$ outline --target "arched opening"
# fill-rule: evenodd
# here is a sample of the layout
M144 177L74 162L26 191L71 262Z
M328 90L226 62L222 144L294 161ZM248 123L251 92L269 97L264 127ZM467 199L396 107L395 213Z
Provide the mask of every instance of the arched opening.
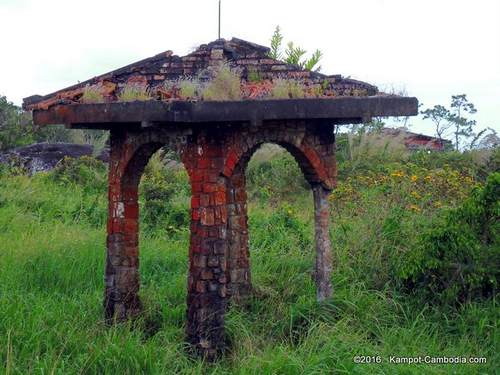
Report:
M154 268L157 276L158 267L166 262L158 262L160 250L156 252L155 259L140 266L139 257L139 239L147 238L150 245L162 246L162 242L160 232L167 233L171 229L169 234L184 232L184 242L187 242L187 230L182 231L182 225L188 229L190 189L186 172L181 163L166 143L161 141L149 142L134 136L112 133L112 150L109 177L109 211L107 245L107 257L105 275L105 316L107 320L123 320L138 315L142 308L139 292L141 281L139 275L139 266L142 270L143 278L147 286L149 272L144 272L144 268ZM177 220L176 226L168 224L169 220ZM171 212L173 207L177 209L176 213ZM149 257L155 252L149 251ZM167 243L164 235L163 244ZM142 235L139 230L142 225ZM182 237L178 240L182 244ZM183 247L187 253L187 246ZM177 202L171 202L175 198Z
M317 172L322 170L309 159L299 147L287 142L259 142L244 153L236 164L229 179L228 201L229 205L228 236L229 253L228 262L231 294L234 299L239 300L246 296L252 288L250 270L249 231L247 213L248 204L253 205L255 200L248 201L247 188L252 199L257 193L268 209L273 207L273 200L281 206L278 211L269 213L266 217L281 220L284 232L291 229L294 235L299 233L300 241L295 247L300 250L295 259L312 254L312 251L304 251L311 243L311 233L306 229L313 227L316 247L316 263L314 274L318 301L330 297L331 249L328 230L329 220L329 208L327 198L329 191L321 185L321 177ZM292 205L286 203L286 199L301 200L300 213L294 217ZM266 186L259 183L259 174L269 180ZM272 246L277 246L276 231L272 237ZM294 197L290 190L293 187L297 187ZM248 182L259 185L257 189L253 186L249 186ZM255 160L252 167L251 158ZM273 274L272 270L266 274ZM248 172L249 163L251 168Z
M253 286L257 292L280 294L284 300L289 296L305 292L299 288L305 288L314 296L315 286L311 271L314 267L314 208L312 191L295 157L282 146L265 142L254 152L245 169L249 220L248 224L250 256L252 266Z
M155 334L166 320L182 323L185 316L186 302L186 281L188 269L188 261L191 190L188 174L177 153L166 145L157 150L149 159L142 174L138 189L139 215L139 251L140 261L139 266L141 290L140 295L142 303L144 327L148 335Z

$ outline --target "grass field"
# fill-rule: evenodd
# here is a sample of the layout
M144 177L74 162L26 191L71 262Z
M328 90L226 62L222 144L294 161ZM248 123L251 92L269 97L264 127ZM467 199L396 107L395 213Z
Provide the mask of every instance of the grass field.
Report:
M4 173L0 178L0 372L7 374L138 374L143 373L230 374L423 374L494 374L498 369L500 348L498 334L499 307L495 297L474 299L458 306L427 303L397 285L393 267L418 240L418 235L441 210L459 205L477 183L449 170L423 170L412 175L398 170L343 179L332 199L333 222L331 229L335 258L332 299L322 304L316 302L312 272L314 261L312 197L305 188L294 163L288 156L262 162L249 171L250 199L250 242L254 293L247 305L231 307L226 320L229 348L227 355L212 365L186 355L184 339L188 236L186 217L188 188L171 190L168 208L143 203L144 210L169 210L175 213L154 227L143 221L141 241L141 295L145 308L144 315L136 322L111 328L104 325L102 310L106 202L105 173L95 172L99 178L85 175L86 183L52 173L33 177ZM485 357L486 364L392 364L389 357L424 356ZM380 356L382 363L355 364L354 356ZM174 172L177 184L188 184L181 172ZM439 172L448 183L439 188ZM436 183L425 185L428 174ZM281 185L274 184L278 177L284 180ZM295 179L292 189L287 178Z

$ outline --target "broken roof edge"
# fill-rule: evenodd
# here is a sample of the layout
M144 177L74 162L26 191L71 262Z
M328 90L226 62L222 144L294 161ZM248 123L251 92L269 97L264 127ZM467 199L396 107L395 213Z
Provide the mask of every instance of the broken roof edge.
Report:
M122 86L133 77L145 79L150 87L183 77L193 76L209 66L221 62L228 62L243 69L248 82L248 71L252 68L256 68L265 77L273 79L283 75L287 78L293 78L308 79L316 81L328 80L330 84L340 89L342 95L348 89L357 88L366 90L367 95L373 95L379 92L376 87L365 82L343 77L339 74L329 75L303 69L299 66L290 64L269 57L270 48L237 38L232 38L231 40L219 39L207 44L202 44L193 51L182 57L174 54L169 50L141 60L45 95L33 95L23 99L23 110L44 109L56 104L64 104L66 98L70 102L75 102L83 93L85 87L105 83L110 83L114 85L111 96L115 95L114 90Z
M144 123L170 124L203 123L259 122L266 121L293 120L338 120L338 123L358 123L370 121L373 116L412 116L418 114L418 100L413 97L383 96L373 96L371 97L356 97L285 99L231 101L171 102L154 101L116 102L110 103L57 105L47 110L37 110L33 112L34 124L39 125L59 124L72 125L76 124L82 128L104 128L115 125L125 126Z

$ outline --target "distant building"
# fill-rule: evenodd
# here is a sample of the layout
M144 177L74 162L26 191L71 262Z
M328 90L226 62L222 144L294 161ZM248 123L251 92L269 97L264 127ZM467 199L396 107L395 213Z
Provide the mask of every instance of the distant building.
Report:
M444 139L440 140L439 138L422 134L415 133L411 132L404 128L383 128L381 132L385 136L397 138L401 138L402 142L404 142L405 147L409 150L416 150L443 151L452 148L452 141Z

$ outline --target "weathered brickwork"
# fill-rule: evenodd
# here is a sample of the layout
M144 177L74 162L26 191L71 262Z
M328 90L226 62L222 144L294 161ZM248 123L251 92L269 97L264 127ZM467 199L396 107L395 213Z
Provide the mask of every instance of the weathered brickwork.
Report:
M45 96L35 96L24 99L23 106L27 110L38 109L47 109L58 104L67 104L78 103L86 86L96 86L103 95L106 101L115 101L120 90L127 84L144 87L155 99L168 100L162 93L164 88L165 81L171 81L184 77L195 77L203 81L210 78L207 68L225 63L241 71L241 78L243 82L250 81L248 76L252 74L262 80L273 80L278 78L293 79L298 79L306 85L318 84L325 87L327 96L364 96L377 95L378 91L376 87L367 83L344 77L340 75L327 75L302 69L298 66L285 63L268 57L269 48L239 39L234 38L230 40L220 39L207 44L200 45L194 52L182 57L175 55L171 51L167 51L89 80Z
M250 262L245 170L252 155L264 143L274 143L282 146L294 156L313 190L316 252L315 278L318 302L328 298L332 292L331 284L332 258L329 234L330 211L328 197L336 182L334 124L369 122L374 116L408 116L418 114L418 101L414 98L405 98L379 93L375 86L338 75L325 75L269 58L269 48L234 38L230 40L221 39L200 46L190 54L180 57L168 51L44 96L35 95L23 100L23 109L32 111L35 125L65 124L68 128L110 129L109 203L104 305L106 321L110 323L133 318L141 313L139 266L139 222L138 185L144 169L153 153L163 146L177 152L188 173L192 190L189 256L189 271L187 283L187 313L186 336L194 352L212 361L225 348L224 329L224 316L231 300L235 302L243 300L252 292ZM175 80L193 79L202 87L213 77L221 63L227 65L240 76L240 101L206 101L180 95ZM270 95L281 79L296 80L303 90L304 98L284 99ZM123 99L122 94L132 88L147 97L145 101ZM98 98L90 101L84 97L93 91Z
M164 145L178 152L188 172L192 191L187 310L187 338L196 352L210 359L215 358L224 348L224 316L230 297L238 300L246 297L251 290L250 259L248 239L245 169L253 153L264 143L275 143L283 146L295 157L314 191L317 253L316 274L319 301L330 296L331 251L328 230L329 213L327 195L335 184L335 163L333 125L301 121L285 121L260 124L237 124L173 129L111 130L111 153L109 177L109 212L107 246L105 308L107 321L124 320L137 315L142 310L139 298L138 201L138 184L144 168L152 154Z

